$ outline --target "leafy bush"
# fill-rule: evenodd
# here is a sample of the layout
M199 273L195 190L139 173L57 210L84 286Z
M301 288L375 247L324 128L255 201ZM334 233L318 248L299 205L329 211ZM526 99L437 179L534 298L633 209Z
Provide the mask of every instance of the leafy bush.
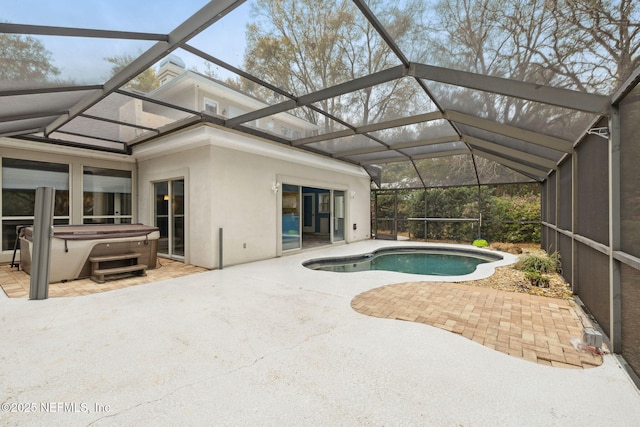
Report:
M472 245L478 247L486 247L488 246L488 242L486 240L482 239L477 239L473 241Z
M434 188L418 191L401 191L397 193L397 226L399 232L407 231L413 239L444 240L470 242L478 238L494 242L517 243L540 243L541 222L539 186L527 184L521 185L483 186L480 191L480 208L478 204L478 186L443 188ZM379 194L377 214L381 218L394 217L394 196ZM482 229L479 236L477 222L461 222L447 221L429 222L425 225L425 221L407 221L407 218L460 218L477 219L482 212Z
M550 281L550 277L545 275L543 275L538 272L529 272L529 271L525 273L525 278L529 280L532 285L540 287L545 287L543 288L549 287Z
M516 268L525 272L534 274L553 273L559 271L560 265L560 261L558 253L552 253L554 254L541 256L530 254L521 256L516 264Z
M536 243L540 242L540 199L538 195L520 196L516 197L507 195L501 197L490 196L485 203L483 216L484 220L483 229L483 234L492 241L509 242L515 243L530 242Z

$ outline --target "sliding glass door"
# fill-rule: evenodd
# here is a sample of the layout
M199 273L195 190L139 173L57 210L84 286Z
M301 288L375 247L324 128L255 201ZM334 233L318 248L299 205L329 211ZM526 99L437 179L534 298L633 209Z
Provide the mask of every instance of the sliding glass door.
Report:
M158 227L160 231L160 238L158 244L158 254L172 258L183 259L185 252L185 222L184 179L177 179L175 180L156 182L154 186L155 202L154 225Z

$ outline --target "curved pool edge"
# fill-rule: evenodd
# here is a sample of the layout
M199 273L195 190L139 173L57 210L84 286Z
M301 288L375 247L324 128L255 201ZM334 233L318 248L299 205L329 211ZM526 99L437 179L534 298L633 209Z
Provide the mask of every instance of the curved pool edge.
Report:
M403 250L409 250L413 248L422 249L446 250L483 255L491 257L498 255L502 257L502 259L478 265L475 271L466 275L450 276L427 275L398 272L382 270L377 270L354 272L348 274L354 274L369 275L374 274L378 276L387 274L390 280L401 281L457 282L463 282L484 279L494 274L496 268L513 264L519 260L517 256L509 253L483 248L479 248L469 244L422 243L420 242L396 242L396 244L389 244L381 246L366 252L361 252L350 254L341 254L334 257L328 256L307 259L301 262L301 265L307 269L306 265L316 262L316 263L337 258L355 258L386 251ZM322 271L322 273L343 275L344 273L338 272Z

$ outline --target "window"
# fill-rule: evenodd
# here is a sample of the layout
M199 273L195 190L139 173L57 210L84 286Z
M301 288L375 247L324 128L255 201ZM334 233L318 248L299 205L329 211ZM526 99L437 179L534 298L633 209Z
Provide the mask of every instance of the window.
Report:
M205 97L204 100L204 112L205 112L211 115L217 115L218 113L218 103L215 101L211 99Z
M22 225L32 225L34 220L35 194L37 187L53 187L55 191L54 224L69 224L69 165L63 164L7 158L2 158L2 250L12 250L16 239L16 227Z
M288 137L291 139L299 139L301 136L300 132L292 129L282 125L281 130L281 134L286 137Z
M275 133L275 125L273 120L268 120L266 124L266 130L270 132L271 133Z
M132 217L132 200L131 196L132 182L130 171L117 170L92 167L84 167L83 176L83 224L96 224L131 223Z

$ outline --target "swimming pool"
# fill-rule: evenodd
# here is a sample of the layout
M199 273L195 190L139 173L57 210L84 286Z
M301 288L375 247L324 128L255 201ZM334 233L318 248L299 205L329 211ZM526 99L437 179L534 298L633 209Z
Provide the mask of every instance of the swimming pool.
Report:
M316 259L303 262L304 266L310 269L337 272L356 272L376 270L382 270L412 274L439 276L463 276L475 272L478 265L504 260L500 254L486 251L478 251L470 249L452 248L418 247L403 247L401 248L385 248L376 250L366 254L352 256Z

